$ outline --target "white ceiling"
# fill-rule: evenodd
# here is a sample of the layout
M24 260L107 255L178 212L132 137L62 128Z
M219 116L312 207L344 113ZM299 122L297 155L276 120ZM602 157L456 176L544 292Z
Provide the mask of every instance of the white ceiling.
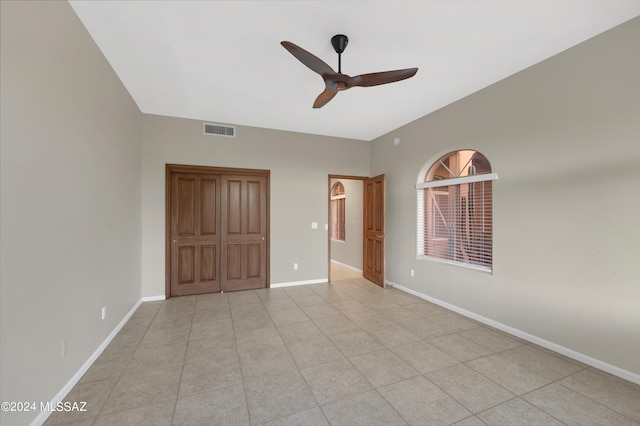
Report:
M69 1L142 112L228 124L244 125L367 140L371 140L639 15L640 0L489 0L351 1ZM322 109L312 109L313 101L324 88L321 77L303 65L279 44L284 40L290 41L318 56L337 70L337 56L330 44L330 38L340 32L351 39L342 59L342 72L350 75L415 67L420 69L414 78L386 85L365 88L357 87L340 93Z

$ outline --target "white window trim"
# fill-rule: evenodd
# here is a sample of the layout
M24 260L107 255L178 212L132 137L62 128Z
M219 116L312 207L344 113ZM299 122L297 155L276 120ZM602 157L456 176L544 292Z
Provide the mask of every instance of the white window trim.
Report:
M459 262L432 256L428 256L419 254L417 257L417 260L421 260L432 261L437 263L441 263L463 267L467 269L470 269L482 272L491 273L493 272L493 266L489 267L473 264L471 263Z
M416 185L416 189L422 189L454 185L459 185L467 183L472 183L484 181L492 181L498 179L498 175L495 173L486 173L482 174L460 177L436 180L420 183Z

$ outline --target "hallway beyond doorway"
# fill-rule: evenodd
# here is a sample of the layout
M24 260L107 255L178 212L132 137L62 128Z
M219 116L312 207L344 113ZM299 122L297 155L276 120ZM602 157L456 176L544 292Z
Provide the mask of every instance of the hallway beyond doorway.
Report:
M339 262L331 260L331 272L330 283L338 283L342 281L357 279L362 279L362 272L355 269Z

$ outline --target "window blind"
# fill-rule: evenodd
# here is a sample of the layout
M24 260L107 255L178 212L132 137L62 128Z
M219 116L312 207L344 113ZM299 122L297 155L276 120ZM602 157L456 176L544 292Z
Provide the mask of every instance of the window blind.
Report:
M493 258L492 251L492 180L498 177L494 173L426 182L416 185L418 196L418 244L417 251L418 257L428 257L452 263L458 263L484 270L491 271Z

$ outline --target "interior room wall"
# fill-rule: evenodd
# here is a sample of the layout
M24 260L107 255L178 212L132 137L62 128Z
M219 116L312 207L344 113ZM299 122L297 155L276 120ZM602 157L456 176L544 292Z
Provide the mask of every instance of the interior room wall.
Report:
M324 226L328 223L327 194L327 176L331 174L354 175L369 175L369 142L242 126L236 126L236 138L203 134L203 121L174 118L144 114L143 123L142 202L142 294L149 297L165 295L165 164L169 163L270 170L270 283L275 284L327 280L328 233ZM318 229L311 229L312 222L318 223ZM293 269L293 263L298 263L298 270Z
M141 131L139 110L67 2L19 2L1 1L0 47L1 121L1 216L0 293L1 401L36 401L37 412L1 413L0 423L8 425L28 424L40 411L40 403L53 399L114 329L140 298ZM62 341L67 340L68 353L62 358ZM107 319L101 320L101 308L107 306Z
M345 191L345 241L331 240L331 258L336 261L362 271L363 253L363 181L352 179L331 179L330 186L339 181L343 184Z
M602 362L607 369L640 378L640 289L638 278L638 240L640 233L640 199L637 195L640 182L640 56L637 49L640 38L640 18L637 18L373 141L371 174L387 173L387 279L394 283ZM487 157L499 178L494 184L494 272L490 274L426 260L416 260L416 184L421 171L446 153L465 148L478 150ZM396 147L392 141L396 136L402 141ZM410 269L415 269L415 278L410 277Z

